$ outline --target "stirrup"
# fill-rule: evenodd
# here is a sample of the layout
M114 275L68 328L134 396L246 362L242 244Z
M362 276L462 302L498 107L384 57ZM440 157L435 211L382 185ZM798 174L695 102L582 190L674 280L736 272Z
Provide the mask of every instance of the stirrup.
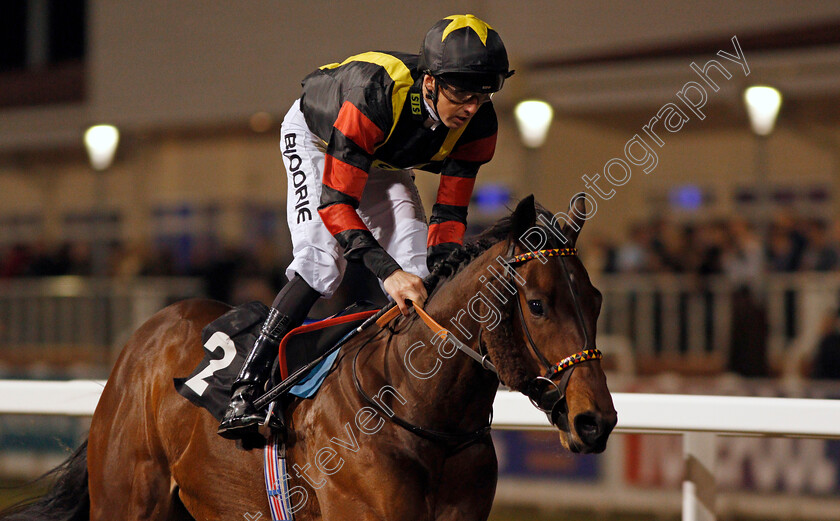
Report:
M265 418L258 428L261 434L267 438L273 433L276 436L282 441L285 441L286 437L286 427L282 411L282 407L277 407L278 403L277 401L273 401L268 407Z

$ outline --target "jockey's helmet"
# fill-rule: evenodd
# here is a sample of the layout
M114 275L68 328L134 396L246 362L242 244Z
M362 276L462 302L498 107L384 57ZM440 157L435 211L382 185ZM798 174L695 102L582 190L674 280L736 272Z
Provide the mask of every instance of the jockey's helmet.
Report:
M423 42L419 59L419 69L448 84L470 92L485 93L498 92L502 87L505 79L515 72L510 70L506 49L498 33L485 22L470 14L449 16L439 21L428 31Z

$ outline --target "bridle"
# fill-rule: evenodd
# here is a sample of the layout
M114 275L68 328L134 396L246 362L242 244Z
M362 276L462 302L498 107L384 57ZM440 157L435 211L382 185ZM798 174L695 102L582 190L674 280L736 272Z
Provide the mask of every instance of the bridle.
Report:
M577 248L560 248L531 251L513 256L515 244L512 240L505 261L513 273L515 266L534 259L559 256L565 279L572 296L577 321L584 339L584 349L552 364L536 345L525 320L520 300L520 288L513 279L513 274L509 273L509 284L516 288L515 300L520 322L530 349L546 370L542 376L535 376L524 391L534 406L546 414L551 423L566 432L570 432L566 399L566 388L576 366L581 363L601 359L603 355L591 342L586 330L581 306L564 257L577 255ZM355 353L352 364L352 373L356 390L368 405L383 413L385 417L419 437L449 446L449 452L454 453L486 436L490 430L490 423L472 432L448 433L419 427L385 409L363 390L356 370L357 360L362 350L374 337L370 337ZM451 341L457 349L461 351L498 377L498 371L486 354L482 354L467 346L445 328L440 325L419 306L415 306L415 310L425 324L444 340ZM373 317L377 325L382 328L401 313L396 306ZM481 349L481 332L479 332L479 349ZM554 380L559 374L560 380Z
M520 290L514 281L510 281L517 289L514 296L519 320L526 337L528 346L546 370L542 376L535 376L524 391L534 406L546 414L550 422L559 428L569 432L568 415L568 405L566 401L566 388L573 372L578 364L594 360L601 360L603 353L594 346L587 332L581 305L567 266L565 257L577 255L577 248L559 248L531 251L517 255L513 255L515 244L512 240L504 262L512 267L538 258L559 257L565 279L571 294L578 326L583 336L583 349L553 364L545 356L536 345L525 320L520 298ZM514 279L512 273L509 279ZM559 380L553 380L559 376Z

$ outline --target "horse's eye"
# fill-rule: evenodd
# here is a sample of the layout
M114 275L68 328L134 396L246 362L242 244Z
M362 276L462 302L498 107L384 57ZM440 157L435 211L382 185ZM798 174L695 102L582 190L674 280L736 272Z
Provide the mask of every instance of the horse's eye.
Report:
M544 316L544 310L542 302L539 300L529 300L528 303L529 309L532 314L536 316Z

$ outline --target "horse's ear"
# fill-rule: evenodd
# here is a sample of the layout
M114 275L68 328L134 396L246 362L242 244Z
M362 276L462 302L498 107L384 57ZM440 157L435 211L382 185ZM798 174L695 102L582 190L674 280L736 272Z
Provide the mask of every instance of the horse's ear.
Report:
M575 196L570 202L568 214L570 221L566 221L562 229L562 235L570 241L572 246L575 245L580 232L585 222L585 217L588 215L586 207L586 198L582 193Z
M513 213L511 219L512 224L511 229L511 237L517 239L527 232L526 231L535 225L536 221L536 211L533 193L520 201Z

